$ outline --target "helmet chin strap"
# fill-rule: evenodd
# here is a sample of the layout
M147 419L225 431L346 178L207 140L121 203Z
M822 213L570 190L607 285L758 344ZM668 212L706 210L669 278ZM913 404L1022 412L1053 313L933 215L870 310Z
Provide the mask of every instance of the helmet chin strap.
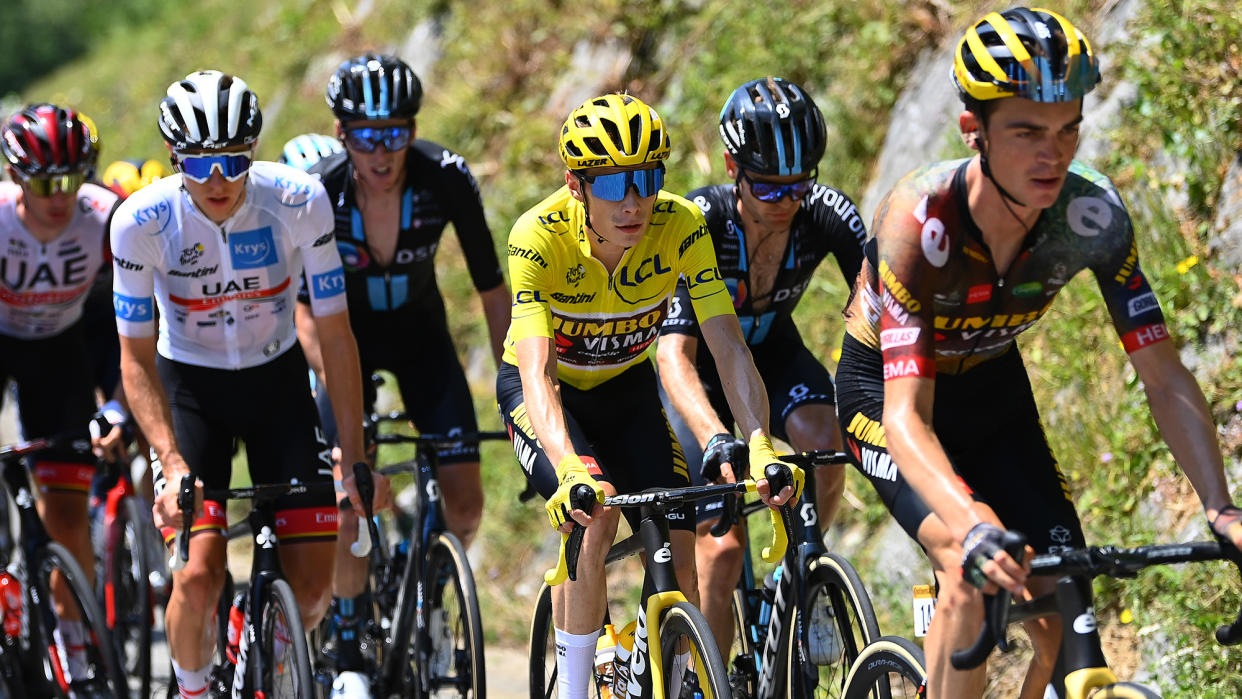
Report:
M990 162L987 151L987 140L979 136L976 141L979 147L981 169L984 176L988 178L1002 196L1002 200L1006 200L1006 207L1010 201L1024 208L1028 206L1013 196L1001 186L994 176L990 166Z

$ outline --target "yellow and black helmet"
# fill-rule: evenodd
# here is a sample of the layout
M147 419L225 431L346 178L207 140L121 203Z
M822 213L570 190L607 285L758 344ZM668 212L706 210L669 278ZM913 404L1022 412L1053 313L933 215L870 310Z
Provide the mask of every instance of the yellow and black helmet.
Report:
M571 170L609 166L632 167L668 159L671 150L669 138L661 118L654 110L636 97L623 94L609 94L588 100L573 110L562 127L559 142L559 153L567 168Z
M1086 37L1061 15L1042 8L1015 8L999 13L991 12L969 29L958 43L954 56L954 80L963 101L967 103L1010 97L1021 97L1043 103L1066 102L1081 98L1092 90L1100 80L1099 64Z
M159 179L171 176L171 172L167 166L158 160L151 160L141 161L132 159L115 161L106 167L100 179L102 184L124 198L141 188Z

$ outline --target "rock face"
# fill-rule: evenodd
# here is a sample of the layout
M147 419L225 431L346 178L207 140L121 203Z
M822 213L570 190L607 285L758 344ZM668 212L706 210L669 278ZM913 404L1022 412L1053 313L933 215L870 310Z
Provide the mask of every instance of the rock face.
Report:
M1216 268L1242 270L1242 152L1238 152L1225 177L1217 203L1217 214L1208 248L1216 259Z

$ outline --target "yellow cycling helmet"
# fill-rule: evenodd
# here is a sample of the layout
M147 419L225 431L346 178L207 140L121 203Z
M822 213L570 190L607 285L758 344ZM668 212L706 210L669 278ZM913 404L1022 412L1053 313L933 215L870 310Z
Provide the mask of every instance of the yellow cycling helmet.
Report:
M1015 8L999 13L991 12L970 28L959 42L954 54L954 80L962 100L967 103L1017 96L1044 103L1066 102L1081 98L1092 90L1100 80L1099 64L1086 37L1061 15L1042 8Z
M563 126L559 141L559 153L567 168L571 170L610 166L633 167L668 159L671 150L670 142L661 118L653 109L637 98L627 94L609 94L588 100L572 111Z
M105 169L101 178L101 183L123 198L154 181L172 174L166 165L157 160L140 161L136 160L120 160L112 163Z

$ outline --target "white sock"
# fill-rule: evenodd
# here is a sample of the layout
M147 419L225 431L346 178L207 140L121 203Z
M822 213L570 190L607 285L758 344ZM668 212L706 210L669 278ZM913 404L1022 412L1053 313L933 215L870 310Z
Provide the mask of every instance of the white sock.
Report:
M676 653L672 665L672 676L669 682L669 690L668 695L669 699L677 699L680 694L683 676L689 667L691 659L691 652L687 651L683 653Z
M53 634L53 639L56 645L62 652L62 657L66 658L68 672L70 679L86 679L88 674L85 646L85 633L82 621L60 620Z
M557 628L555 633L558 679L558 696L562 699L587 699L590 685L593 679L594 665L594 655L599 633L595 632L587 634L572 634Z
M180 695L184 699L200 699L206 697L210 674L212 667L210 663L201 669L192 671L183 668L173 659L172 664Z

